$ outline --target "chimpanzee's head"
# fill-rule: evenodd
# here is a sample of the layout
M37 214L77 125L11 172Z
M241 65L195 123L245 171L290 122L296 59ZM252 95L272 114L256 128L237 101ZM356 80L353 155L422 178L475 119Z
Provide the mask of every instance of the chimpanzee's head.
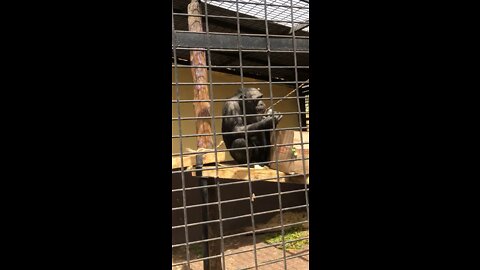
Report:
M258 99L263 97L263 94L261 93L259 88L244 88L240 90L242 94L241 97L246 99L245 102L246 109L246 113L251 114L260 114L265 113L266 106L264 102L263 101Z

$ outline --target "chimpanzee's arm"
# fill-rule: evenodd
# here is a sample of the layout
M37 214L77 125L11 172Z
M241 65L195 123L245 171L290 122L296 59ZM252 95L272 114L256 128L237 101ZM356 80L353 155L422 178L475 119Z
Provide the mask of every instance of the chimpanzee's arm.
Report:
M274 117L268 116L264 118L258 122L247 125L244 124L244 119L241 113L241 110L238 102L227 102L224 109L223 114L225 116L232 116L223 119L223 126L226 127L229 131L244 132L245 130L249 131L253 131L273 128L273 125L276 120L278 121L280 119Z
M244 126L239 126L237 127L237 131L245 131L245 129L248 131L253 131L260 130L269 129L273 128L274 118L270 117L267 117L258 122L254 123Z

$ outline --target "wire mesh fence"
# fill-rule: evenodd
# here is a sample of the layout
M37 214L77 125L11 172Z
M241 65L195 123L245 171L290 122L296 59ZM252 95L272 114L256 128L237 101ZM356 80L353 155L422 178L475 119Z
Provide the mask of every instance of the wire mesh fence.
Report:
M308 1L287 0L216 1L172 0L172 234L172 269L308 269L309 175L308 118L309 62Z

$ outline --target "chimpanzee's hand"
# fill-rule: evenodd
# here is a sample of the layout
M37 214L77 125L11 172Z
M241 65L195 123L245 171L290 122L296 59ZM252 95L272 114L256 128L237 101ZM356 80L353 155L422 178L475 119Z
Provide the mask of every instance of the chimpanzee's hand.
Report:
M271 117L273 112L273 110L272 109L268 109L265 113L267 115L264 115L264 118Z
M264 117L265 120L272 123L276 125L283 117L283 115L279 115L278 112L273 111L272 109L268 109L266 112L266 115Z
M278 123L283 117L284 116L277 113L279 112L274 112L274 114L275 124L279 124Z

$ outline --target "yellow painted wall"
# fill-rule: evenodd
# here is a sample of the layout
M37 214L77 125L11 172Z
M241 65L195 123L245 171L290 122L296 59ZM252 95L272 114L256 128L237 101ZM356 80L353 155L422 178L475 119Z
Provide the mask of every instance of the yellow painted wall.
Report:
M213 85L213 99L222 99L229 98L236 93L240 85ZM175 69L172 67L172 83L192 82L192 76L189 68L177 68L178 79L175 75ZM286 99L275 106L274 110L281 112L299 112L296 99ZM218 72L212 72L212 82L240 82L240 76ZM193 85L178 85L178 100L193 100ZM279 125L280 128L293 127L299 127L298 114L292 115L284 115ZM181 131L182 135L191 134L195 134L195 120L181 120ZM282 97L289 93L293 88L278 84L272 84L273 97ZM192 103L180 103L180 117L194 117L194 112ZM183 152L187 148L196 149L196 137L182 139ZM268 84L251 84L244 87L253 87L260 88L265 97L270 97L270 90ZM222 116L223 102L215 102L210 112L215 116ZM180 153L180 139L172 138L172 153ZM179 135L178 120L172 121L172 135ZM178 118L178 105L172 101L172 118ZM215 119L214 123L215 127L211 126L218 132L221 132L221 119ZM177 100L177 87L172 84L172 100ZM258 80L244 77L244 82L261 82ZM216 146L222 141L222 135L216 135ZM267 106L271 105L270 100L264 100ZM295 92L289 97L296 97ZM225 144L218 148L225 149Z

